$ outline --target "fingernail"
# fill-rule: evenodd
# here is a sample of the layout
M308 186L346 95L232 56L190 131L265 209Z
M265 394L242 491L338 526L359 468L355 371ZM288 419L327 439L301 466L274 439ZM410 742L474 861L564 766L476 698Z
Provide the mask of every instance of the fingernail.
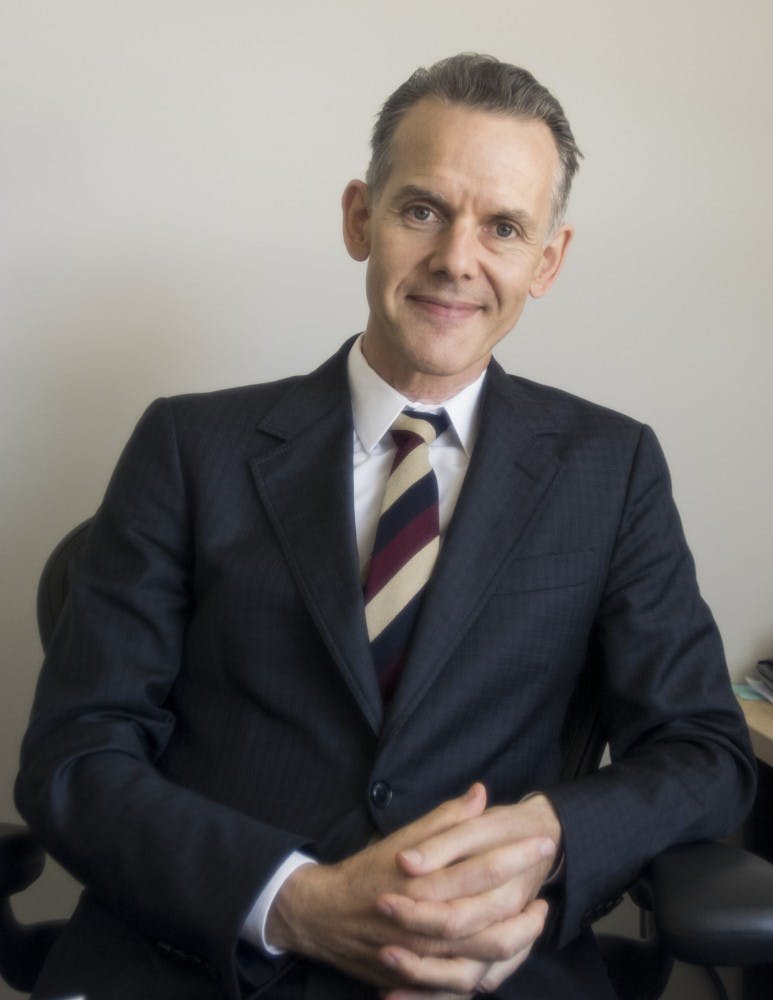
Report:
M393 909L389 902L385 900L379 900L377 903L377 907L380 912L385 915L389 917L393 916Z
M476 798L478 794L479 787L478 783L474 783L467 791L464 796L464 799L470 801Z
M556 850L556 846L554 842L548 839L545 839L540 842L539 850L542 857L550 857L554 855Z
M401 852L402 858L412 866L420 866L423 861L423 855L418 849L409 849Z
M387 965L391 967L396 967L398 964L396 957L390 952L384 952L381 956L382 961Z

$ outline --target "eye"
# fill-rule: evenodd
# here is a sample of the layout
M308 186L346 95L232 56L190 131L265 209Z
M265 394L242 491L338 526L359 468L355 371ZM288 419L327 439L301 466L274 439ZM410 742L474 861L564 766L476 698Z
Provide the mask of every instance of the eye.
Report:
M414 205L410 205L406 210L406 214L412 221L421 222L429 222L434 216L434 212L429 206L422 204L416 204Z
M498 238L507 240L515 238L518 234L515 226L511 223L505 221L501 221L496 223L494 228L495 234Z

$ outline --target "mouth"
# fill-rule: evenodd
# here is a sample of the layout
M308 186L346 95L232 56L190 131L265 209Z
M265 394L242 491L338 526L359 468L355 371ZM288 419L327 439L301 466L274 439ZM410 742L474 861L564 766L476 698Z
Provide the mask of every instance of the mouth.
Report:
M449 321L468 319L485 308L479 303L430 295L412 294L407 296L407 300L416 306L423 312L431 316Z

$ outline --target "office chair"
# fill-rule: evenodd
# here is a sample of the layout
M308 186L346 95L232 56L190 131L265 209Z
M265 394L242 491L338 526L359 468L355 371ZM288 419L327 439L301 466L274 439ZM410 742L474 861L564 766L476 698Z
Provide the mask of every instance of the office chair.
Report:
M60 920L23 926L15 920L9 899L32 884L42 873L45 862L45 854L26 828L20 825L0 823L0 977L15 990L27 992L32 990L46 956L64 922ZM68 568L71 560L85 545L90 521L86 520L70 531L56 546L50 555L41 574L37 595L37 622L42 645L46 651L67 594Z
M666 987L674 960L705 966L721 999L727 996L713 966L744 966L767 962L773 957L773 865L741 849L717 843L675 846L656 858L629 891L642 913L640 940L603 934L596 935L614 987L621 1000L657 1000ZM17 991L31 991L47 954L64 920L23 926L14 920L9 897L30 885L43 870L44 853L29 831L21 825L0 824L0 976ZM598 768L605 744L599 719L598 676L590 669L574 693L562 735L565 762L562 778L573 778ZM47 648L66 596L68 563L84 547L90 525L88 520L74 528L53 550L41 574L37 603L38 625L43 649Z

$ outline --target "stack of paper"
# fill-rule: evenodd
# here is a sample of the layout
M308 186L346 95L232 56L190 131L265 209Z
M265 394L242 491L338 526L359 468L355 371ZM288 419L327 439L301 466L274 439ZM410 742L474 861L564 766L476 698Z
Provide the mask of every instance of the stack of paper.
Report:
M746 679L749 686L769 702L773 702L773 659L766 659L758 662L757 667Z

